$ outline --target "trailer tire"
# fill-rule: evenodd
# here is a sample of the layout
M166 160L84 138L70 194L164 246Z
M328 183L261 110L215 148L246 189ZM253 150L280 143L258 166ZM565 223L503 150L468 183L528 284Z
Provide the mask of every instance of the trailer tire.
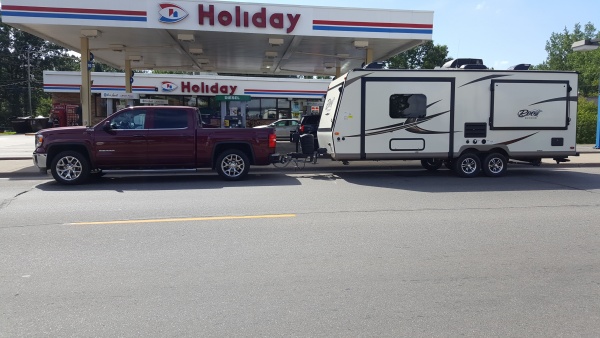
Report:
M481 170L481 161L478 156L474 153L465 153L458 158L454 161L454 170L460 177L469 178L478 176Z
M423 168L429 171L435 171L439 169L442 166L443 162L442 160L436 159L424 159L420 161Z
M224 179L230 181L235 181L243 179L247 174L249 170L249 165L250 163L245 153L239 150L235 149L227 149L220 154L217 160L216 167L218 174Z
M54 179L59 183L66 185L76 185L84 183L89 179L90 173L90 164L85 155L76 151L63 151L54 157L51 164L51 172Z
M492 153L487 155L483 161L482 166L483 171L486 176L491 177L500 177L506 174L507 168L507 164L508 162L505 156L499 153Z

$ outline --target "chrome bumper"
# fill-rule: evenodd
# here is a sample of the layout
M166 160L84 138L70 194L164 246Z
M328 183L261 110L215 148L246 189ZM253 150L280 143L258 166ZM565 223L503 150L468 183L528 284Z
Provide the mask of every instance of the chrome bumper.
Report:
M43 154L33 153L33 161L36 166L41 169L47 169L47 154Z

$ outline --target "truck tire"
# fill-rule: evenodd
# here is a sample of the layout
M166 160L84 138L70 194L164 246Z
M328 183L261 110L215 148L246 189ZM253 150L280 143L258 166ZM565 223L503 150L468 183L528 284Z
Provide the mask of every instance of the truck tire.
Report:
M481 162L477 154L471 153L465 153L458 158L454 161L454 170L460 177L469 178L478 176L481 170Z
M421 164L423 167L424 168L429 171L435 171L439 169L442 166L443 162L442 160L434 159L423 159L422 161L421 159Z
M507 167L507 160L505 156L499 153L492 153L487 155L483 161L482 166L483 171L486 176L491 177L498 177L502 176L506 173Z
M51 165L51 172L54 179L59 183L66 185L75 185L85 183L88 179L90 175L90 165L86 156L79 152L75 151L63 151L53 158Z
M240 180L246 176L249 170L249 162L248 158L245 153L239 150L235 149L229 149L222 152L218 157L216 165L216 169L219 175L224 179L229 181L233 181Z

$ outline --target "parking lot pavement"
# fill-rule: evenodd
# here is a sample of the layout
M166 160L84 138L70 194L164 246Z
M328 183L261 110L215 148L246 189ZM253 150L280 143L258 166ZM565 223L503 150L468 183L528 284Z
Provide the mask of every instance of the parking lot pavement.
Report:
M16 134L14 135L0 135L0 160L14 160L27 158L31 158L31 154L33 153L35 145L34 144L34 134Z

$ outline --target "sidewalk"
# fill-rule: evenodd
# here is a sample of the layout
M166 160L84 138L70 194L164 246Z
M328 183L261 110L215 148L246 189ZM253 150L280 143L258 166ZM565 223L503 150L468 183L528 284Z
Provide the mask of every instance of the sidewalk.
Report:
M16 135L0 135L0 178L7 177L8 172L12 175L23 175L28 176L33 174L40 175L39 171L33 164L32 157L32 153L34 149L34 135L26 135L18 134ZM319 159L318 164L306 164L305 171L334 170L338 170L381 169L401 166L406 167L420 167L420 161L364 161L366 162L355 161L347 165L337 161L332 161L326 158ZM594 145L589 144L585 145L577 145L577 150L581 155L569 157L570 162L562 163L557 165L552 159L544 159L541 166L548 167L600 167L600 149L595 149ZM281 169L276 168L272 166L253 166L250 171L257 172L273 171L286 172L295 172L291 164L289 167ZM295 145L288 142L279 142L277 151L280 153L287 153L295 150Z
M0 134L0 160L12 160L31 159L32 154L35 148L35 139L34 134L25 134L3 135Z

